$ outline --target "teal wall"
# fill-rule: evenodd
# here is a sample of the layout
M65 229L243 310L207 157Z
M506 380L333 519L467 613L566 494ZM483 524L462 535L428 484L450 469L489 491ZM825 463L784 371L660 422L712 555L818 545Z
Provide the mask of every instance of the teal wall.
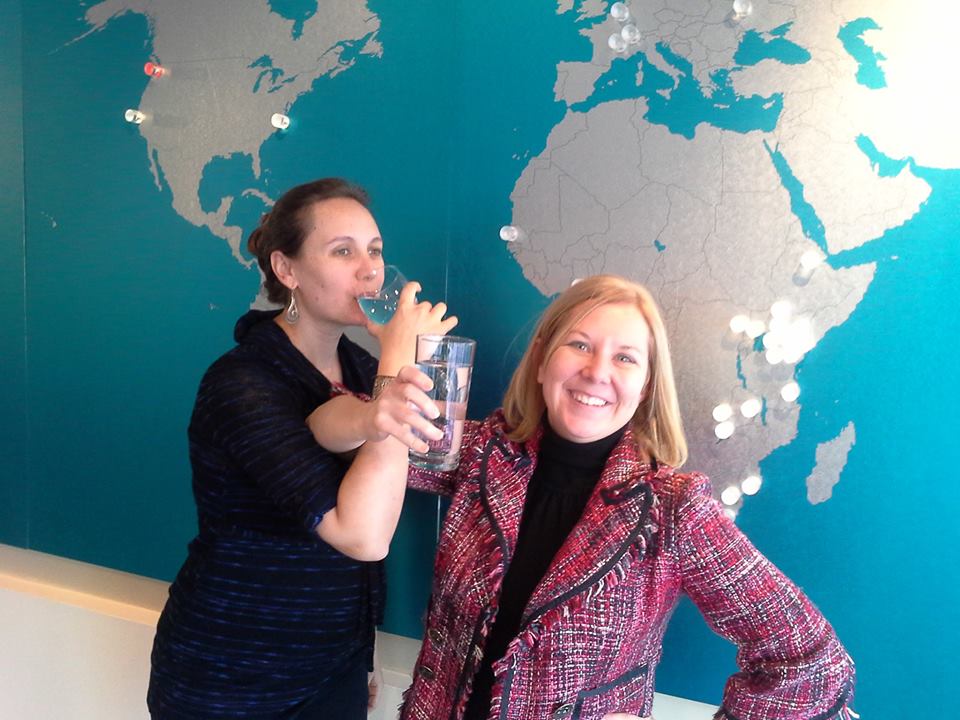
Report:
M30 485L26 481L27 440L25 297L24 269L25 265L22 100L22 16L21 3L4 0L0 4L0 107L4 108L0 116L0 368L0 393L4 407L0 436L0 542L21 545L29 543L30 515L28 509Z
M25 279L32 301L23 326L23 231L10 248L16 261L4 265L3 272L14 271L16 296L2 307L14 317L5 327L14 359L22 365L24 337L29 338L30 376L10 374L11 396L21 395L21 415L5 414L1 435L10 442L11 461L5 461L0 492L12 498L1 510L3 539L13 544L169 580L178 570L196 528L185 433L197 385L208 364L232 346L232 325L256 297L260 273L235 261L225 241L177 216L167 184L156 185L148 167L144 138L122 119L123 110L143 94L148 80L140 68L151 56L148 24L142 16L127 14L80 42L69 42L86 31L77 7L55 1L10 6L23 14L25 82L4 83L5 92L22 93L27 172L19 175L17 190L32 199L25 215L29 252ZM351 107L357 96L374 97L400 115L449 103L449 70L432 62L433 51L415 42L417 24L392 23L380 33L384 41L410 50L387 63L365 58L352 73L319 80L314 92L296 103L297 123L315 128L317 133L279 135L262 146L262 190L275 198L291 186L322 175L341 175L358 181L370 190L391 261L416 270L427 297L446 298L445 201L451 169L445 145L425 162L400 125L392 126L376 113L330 113L329 107ZM438 500L414 493L407 503L389 562L392 577L406 579L392 584L387 629L417 636L429 589ZM242 161L228 167L227 180L201 186L204 203L247 186ZM429 136L443 138L443 112L421 117L417 127ZM241 206L234 221L248 234L264 209ZM420 188L400 195L413 166L429 180ZM6 470L17 471L28 461L30 470L22 483ZM421 5L422 21L437 14L437 6Z
M140 14L121 15L93 34L81 17L87 4L42 0L0 3L0 228L0 341L4 371L0 376L0 541L171 580L196 529L185 432L197 383L210 362L231 346L232 325L256 295L260 275L236 260L224 240L176 214L169 184L150 173L145 138L121 116L143 96L148 80L139 68L153 55L151 27ZM960 493L949 472L960 463L954 400L959 382L960 171L911 168L932 187L928 202L912 221L856 251L830 261L841 267L875 261L878 271L869 292L848 321L831 331L797 369L804 391L799 440L763 459L764 490L744 506L737 521L763 552L805 589L830 619L859 665L858 707L865 717L932 716L941 710L960 635L953 619L960 600L960 576L950 553L960 539L953 515ZM260 146L264 174L254 179L247 157L230 157L209 166L198 195L209 206L252 187L274 198L295 184L322 175L346 175L369 188L391 260L422 281L426 298L447 300L479 347L470 415L477 418L495 407L547 299L529 282L496 231L512 217L511 193L524 169L568 110L552 94L559 61L590 61L591 47L577 23L550 3L403 3L368 0L379 21L383 57L361 56L347 72L321 78L288 109L297 126ZM411 493L388 561L391 580L387 630L418 637L428 596L438 500ZM733 663L733 648L711 634L690 603L683 603L670 626L658 690L716 703ZM857 441L832 500L814 507L803 496L816 442L834 437L847 420L856 421ZM253 199L236 204L229 221L248 233L264 208ZM620 79L609 92L631 92Z
M248 293L255 289L256 279L234 263L224 262L222 272L209 271L229 254L201 231L164 209L164 191L158 191L143 164L143 140L124 121L114 102L142 93L147 77L139 69L148 57L145 20L127 15L90 42L67 43L78 34L77 9L62 3L24 3L24 112L26 172L27 287L31 299L27 320L31 372L26 387L30 434L31 548L167 579L175 573L196 523L191 503L185 432L196 385L205 366L230 344L231 319L245 309L243 280Z

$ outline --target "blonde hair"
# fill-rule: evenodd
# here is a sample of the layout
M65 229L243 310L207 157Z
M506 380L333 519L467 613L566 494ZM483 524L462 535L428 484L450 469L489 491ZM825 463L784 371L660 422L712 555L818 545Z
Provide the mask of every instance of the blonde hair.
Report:
M623 303L635 306L650 328L649 375L644 395L633 417L632 426L635 438L641 448L659 461L678 468L687 459L687 444L683 430L665 327L659 310L649 291L641 285L616 275L596 275L584 279L569 288L555 299L543 313L532 340L513 375L503 400L503 411L510 429L509 438L521 442L530 438L538 427L546 408L541 385L537 379L538 369L548 362L569 332L589 313L602 305Z

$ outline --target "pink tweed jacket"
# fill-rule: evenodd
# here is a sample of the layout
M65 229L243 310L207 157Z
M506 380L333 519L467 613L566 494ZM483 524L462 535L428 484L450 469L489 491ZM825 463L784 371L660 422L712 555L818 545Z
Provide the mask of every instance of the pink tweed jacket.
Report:
M804 595L752 546L714 501L707 478L641 462L629 431L613 452L581 518L531 597L518 633L494 668L496 678L489 718L501 720L571 719L597 720L610 711L649 716L664 630L681 593L688 593L715 631L739 645L739 671L728 680L718 718L733 720L826 720L852 717L853 664L828 623ZM482 423L468 423L460 467L448 473L411 471L411 487L452 496L439 543L425 639L400 715L405 720L457 720L461 718L497 607L500 587L515 547L527 487L535 466L539 436L522 445L506 439L503 416L498 412Z

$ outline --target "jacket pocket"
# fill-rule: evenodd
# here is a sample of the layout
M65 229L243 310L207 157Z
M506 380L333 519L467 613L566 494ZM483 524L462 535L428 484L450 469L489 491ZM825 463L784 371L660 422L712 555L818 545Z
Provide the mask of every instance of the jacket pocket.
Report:
M649 715L648 698L652 698L652 688L648 686L650 664L645 663L627 671L610 681L594 688L578 692L571 716L571 720L600 720L606 713L621 712L644 716Z

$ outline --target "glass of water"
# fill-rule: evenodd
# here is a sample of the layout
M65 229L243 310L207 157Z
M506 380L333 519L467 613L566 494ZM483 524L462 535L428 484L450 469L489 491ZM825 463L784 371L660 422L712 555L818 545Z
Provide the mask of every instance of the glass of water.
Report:
M430 445L426 453L410 452L410 462L422 468L433 470L448 470L456 468L458 464L475 352L476 341L468 338L442 335L420 335L417 339L416 366L433 380L433 388L428 394L440 410L440 415L431 422L444 432L440 440L423 439Z
M358 302L365 315L373 322L379 324L386 324L395 314L400 293L408 281L399 269L393 265L385 265L383 269L383 283L379 291L366 294L358 298Z

